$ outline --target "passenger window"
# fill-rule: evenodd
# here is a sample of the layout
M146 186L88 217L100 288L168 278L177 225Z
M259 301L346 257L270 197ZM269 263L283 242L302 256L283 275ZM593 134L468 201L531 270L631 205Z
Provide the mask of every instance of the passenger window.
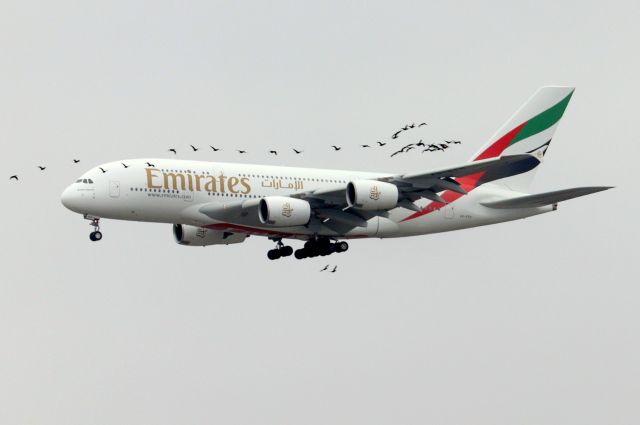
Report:
M93 183L92 179L88 179L88 183L93 184Z
M82 182L86 184L87 183L87 179L83 179L83 181Z

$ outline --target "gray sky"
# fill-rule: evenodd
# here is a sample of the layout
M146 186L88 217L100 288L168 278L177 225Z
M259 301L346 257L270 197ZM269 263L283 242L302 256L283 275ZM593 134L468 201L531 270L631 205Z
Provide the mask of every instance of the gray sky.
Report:
M0 310L0 422L10 424L357 424L636 424L640 419L640 312L637 249L639 205L635 171L639 150L637 140L639 7L637 1L583 2L362 2L48 2L4 0L0 5L0 156L2 203ZM585 185L616 185L614 190L562 204L556 213L495 226L409 239L353 241L349 253L302 261L265 259L272 242L254 236L239 246L198 248L175 245L169 225L104 221L104 241L90 243L88 224L58 203L62 189L88 168L114 159L167 156L167 147L178 147L181 158L367 170L416 171L465 161L541 84L572 84L578 87L534 184L536 192ZM404 123L429 121L419 135L429 142L453 137L464 142L442 155L408 154L389 159L390 150L361 151L357 145L383 140ZM327 262L340 266L336 274L318 273ZM206 148L196 154L187 151L190 142ZM306 150L302 156L285 153L291 146ZM22 176L19 185L6 180L13 172ZM273 147L285 151L275 159L266 152ZM327 147L333 143L345 146L337 155ZM236 147L250 151L246 158L232 153ZM206 150L209 143L225 149L216 154ZM40 174L37 164L50 167Z

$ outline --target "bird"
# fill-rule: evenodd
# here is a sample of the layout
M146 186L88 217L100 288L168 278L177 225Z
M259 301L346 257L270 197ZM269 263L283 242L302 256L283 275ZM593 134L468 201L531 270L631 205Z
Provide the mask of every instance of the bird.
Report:
M404 146L399 150L391 154L390 157L392 157L400 153L404 153L409 151L410 150L415 148L414 144L412 143L409 144Z
M294 148L292 148L295 153L298 154L302 153L304 151L300 151Z
M47 168L45 166L36 166L42 171L43 171Z
M17 181L19 180L17 175L13 175L9 177L10 180L13 179Z
M176 149L172 148L171 148L167 150L174 153L175 156L177 153Z
M425 147L425 145L422 140L422 138L420 141L416 143L416 147L417 146Z
M106 170L101 167L98 168L103 172L101 173L105 173L108 171Z
M377 141L377 144L381 147L386 145L388 143L382 143L384 142Z
M122 164L124 168L129 168L129 165L127 165L123 163L120 164Z
M329 265L328 263L324 268L319 271L322 272L328 269Z
M407 127L411 128L415 128L415 123L412 123L412 124Z
M423 122L419 124L418 127L420 127L428 124L425 122Z
M448 148L450 147L446 144L443 143L439 145L442 149L443 150Z
M76 164L80 162L80 160L78 159L73 159L73 162Z
M427 148L422 151L422 153L427 152L431 152L439 150L443 150L441 148L436 145L432 144L429 144Z
M215 152L219 151L220 150L222 149L218 148L217 148L213 146L209 145L211 149Z
M461 144L461 141L457 140L445 140L444 142L448 144Z
M268 152L277 156L278 153L276 152L278 151L272 150L271 150Z
M155 165L149 162L146 162L147 166L151 167L155 167Z
M332 148L336 151L338 151L342 149L343 148L333 145L332 144Z
M198 151L200 149L192 145L190 145L190 146L194 152Z
M402 130L398 131L392 135L392 139L397 139L399 134L400 134Z
M407 131L409 128L408 124L407 126L406 124L403 128L402 126L402 130Z
M337 270L337 265L335 266L334 267L331 271L331 273L335 273Z
M363 144L365 145L359 145L363 148L370 148L371 146L367 144Z
M244 150L237 150L237 152L241 153L239 154L244 154L248 152Z

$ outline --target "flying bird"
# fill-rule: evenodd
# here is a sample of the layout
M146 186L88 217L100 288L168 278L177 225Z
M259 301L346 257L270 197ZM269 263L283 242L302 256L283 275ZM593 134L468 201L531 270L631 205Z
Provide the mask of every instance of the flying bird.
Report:
M418 127L420 127L428 124L425 122L423 122L419 124Z
M363 144L365 145L359 145L363 148L370 148L371 146L367 144Z
M409 151L410 150L415 148L414 144L412 143L409 144L404 146L399 150L391 154L390 157L392 157L400 153L404 153Z
M248 152L244 150L237 150L237 152L241 153L239 154L244 154Z
M457 140L445 140L445 143L450 144L461 144L461 141Z
M213 146L209 145L211 149L215 152L219 151L220 150L222 149L218 148L217 148Z
M403 131L401 130L399 131L398 131L392 135L392 139L397 139L399 134Z
M194 152L198 151L200 149L192 145L190 145L190 146Z
M386 145L388 143L382 143L384 142L377 141L377 144L381 147Z
M130 167L128 166L130 165L127 165L123 163L121 163L125 169Z
M80 160L78 159L73 159L73 162L76 164L80 162Z
M412 123L412 124L407 127L411 128L415 128L415 123Z
M422 140L422 139L414 145L417 145L415 146L425 147L425 145Z
M13 179L17 181L19 180L17 175L13 175L9 177L10 180Z
M38 168L42 171L43 171L47 168L44 166L38 166Z
M332 148L336 151L338 151L342 149L343 148L333 145L332 144Z
M328 263L324 268L319 271L322 272L328 269L329 265Z
M403 128L402 126L402 130L407 131L409 128L408 124L407 126L406 124Z
M335 273L337 270L337 265L335 266L334 267L331 271L331 273Z
M446 144L443 143L439 145L442 149L443 150L448 148L450 147Z
M106 170L101 167L98 168L103 172L101 173L105 173L108 171Z
M272 150L271 150L268 152L277 156L278 153L276 152L278 151Z
M155 167L155 165L149 162L146 162L147 166L151 167Z
M177 153L176 149L172 148L171 148L167 150L174 153L175 156Z
M298 154L302 153L304 151L300 151L294 148L292 148L295 153Z

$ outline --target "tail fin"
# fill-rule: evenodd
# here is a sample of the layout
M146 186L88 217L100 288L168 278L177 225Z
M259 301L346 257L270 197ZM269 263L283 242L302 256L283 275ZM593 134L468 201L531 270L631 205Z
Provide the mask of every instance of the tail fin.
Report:
M506 155L529 153L535 155L541 162L574 91L574 87L547 86L539 89L494 135L470 160L474 161ZM507 178L496 182L512 190L526 192L537 168L517 176Z

